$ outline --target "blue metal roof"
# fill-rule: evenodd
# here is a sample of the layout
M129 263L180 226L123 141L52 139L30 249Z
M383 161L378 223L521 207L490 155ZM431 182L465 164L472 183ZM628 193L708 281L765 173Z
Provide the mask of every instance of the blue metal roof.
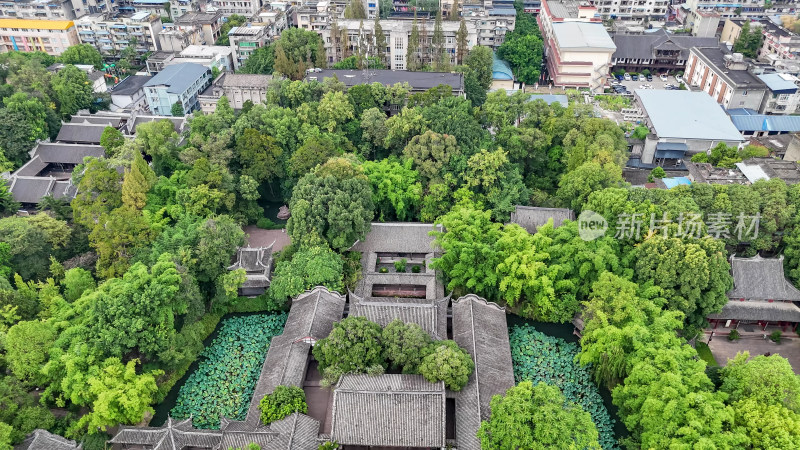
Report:
M786 93L796 93L798 88L794 83L794 82L785 78L781 74L773 73L771 74L758 75L757 77L763 81L773 93L777 93L781 94Z
M512 71L510 67L507 62L498 58L495 51L493 54L493 64L492 68L493 72L493 80L512 80L514 79Z
M733 116L734 115L756 115L760 114L756 111L752 109L744 108L732 108L734 109L729 109L726 111L729 115Z
M174 94L182 94L196 81L202 77L209 69L202 65L194 63L181 63L167 66L145 84L144 86L158 86L163 85L167 86L167 92Z
M656 146L656 150L673 151L682 151L684 152L688 150L688 145L684 143L668 142L659 142Z
M516 15L516 10L513 8L494 8L489 11L489 16L508 15L512 16Z
M730 118L739 131L743 132L752 131L763 131L785 133L796 132L800 131L800 116L754 115L747 116L745 115L735 115Z

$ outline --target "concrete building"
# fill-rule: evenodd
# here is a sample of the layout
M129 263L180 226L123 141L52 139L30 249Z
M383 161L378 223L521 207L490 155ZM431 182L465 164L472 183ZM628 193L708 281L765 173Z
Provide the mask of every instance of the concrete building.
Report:
M117 6L113 0L2 0L0 4L0 18L36 19L41 20L73 20L87 14L106 13L113 13L117 11Z
M191 45L204 45L203 37L200 29L191 27L181 28L176 27L172 24L164 24L163 29L158 33L159 47L163 52L179 52Z
M759 112L766 114L796 114L800 104L800 91L797 86L800 86L800 79L793 75L776 73L757 75L757 77L766 85L769 90L763 101Z
M334 63L357 52L362 40L370 55L374 55L375 42L374 37L374 21L363 21L346 19L338 19L336 25L340 31L338 37L331 35L332 27L327 24L327 18L313 15L307 29L318 30L324 41L329 63ZM496 50L505 41L505 34L515 29L516 17L509 11L498 9L493 11L494 15L487 13L476 13L464 16L467 32L468 48L479 44ZM396 70L405 70L408 41L414 22L413 14L394 14L388 19L380 20L381 27L386 37L386 47L387 67ZM461 23L456 21L442 21L445 51L450 55L450 63L456 66L456 35ZM426 30L432 36L435 19L418 13L417 22L419 31ZM423 64L431 64L433 55L430 51L431 47L430 42L425 51L421 48L417 56Z
M719 48L692 48L686 64L685 79L689 85L706 93L726 109L741 108L760 110L762 102L768 91L768 87L748 70L748 66L740 53L730 54Z
M699 37L691 35L670 33L662 28L654 31L634 33L617 33L611 36L616 46L612 61L614 68L632 72L640 72L646 69L655 74L672 71L684 71L689 55L689 50L693 47L719 47L716 37Z
M552 27L552 34L545 36L545 52L549 77L555 87L586 88L593 92L601 92L608 76L616 46L602 24L596 23L574 22L553 22Z
M762 61L769 62L784 60L797 60L800 53L800 36L797 35L782 27L777 25L767 18L762 20L750 21L750 29L760 28L764 38L763 44L757 55L758 59ZM733 45L739 37L741 33L743 24L750 19L726 19L720 38L720 42Z
M85 16L75 21L80 42L94 45L103 55L117 55L123 50L128 47L135 37L136 43L136 50L141 54L160 50L158 35L163 27L159 16L145 12L141 12L128 16L119 16L112 20L101 14Z
M453 95L464 96L464 81L462 73L454 72L436 72L381 70L371 70L366 72L358 70L321 69L306 76L305 81L323 81L327 78L335 77L340 81L344 83L347 88L362 84L380 83L386 86L407 83L411 93L419 93L441 85L446 85L451 88Z
M647 136L641 153L631 155L628 165L632 167L651 168L658 166L683 168L683 160L688 159L696 153L708 151L721 142L734 147L740 146L745 140L722 109L713 99L703 92L656 90L646 90L636 89L634 93L635 106L641 111L644 125L650 129L650 134Z
M211 84L211 71L202 65L191 63L184 63L168 66L144 84L145 98L151 112L157 115L170 116L172 108L175 103L180 103L184 114L191 112L199 108L198 95Z
M250 26L233 27L228 34L230 47L233 52L235 69L238 70L252 53L257 49L265 46L270 42L270 38L267 32L268 27Z
M222 13L225 17L236 14L249 18L256 15L262 9L262 0L212 0L209 4L218 12Z
M144 94L144 85L153 78L150 76L133 75L126 78L111 89L111 99L114 110L144 110L147 103Z
M720 19L720 15L714 11L694 10L689 13L685 22L685 23L691 30L692 36L711 38L715 38L719 27Z
M200 8L200 3L192 0L170 0L170 16L174 19L181 17L186 14L190 12L195 11Z
M73 21L63 20L10 19L0 19L0 51L6 52L11 51L43 51L54 56L58 56L71 45L75 45L79 43L76 27Z
M651 1L637 0L626 1L610 0L595 0L594 5L597 9L598 14L605 19L613 18L616 20L634 20L640 22L646 19L661 20L665 17L668 11L669 4L669 0L655 0Z
M152 53L145 61L146 66L146 70L150 75L154 75L161 71L167 64L175 58L176 53L170 52L157 51Z
M765 15L764 0L744 0L726 3L718 0L688 0L682 5L690 11L713 11L718 13L722 18L743 17L748 17L759 18Z
M213 82L211 86L202 93L199 97L200 106L203 112L207 114L212 113L216 110L217 103L220 97L226 96L231 107L236 110L241 110L247 101L257 104L265 103L268 85L272 79L272 75L244 74L223 73Z
M174 26L180 29L190 28L200 30L202 37L202 45L213 45L220 37L222 22L222 14L218 12L214 13L188 12L178 17L174 21Z
M189 62L203 65L211 69L215 67L221 72L226 71L233 72L234 68L234 57L233 50L229 47L225 46L205 45L190 45L171 59L165 62L165 66L175 64L185 63Z
M160 17L169 17L170 15L168 8L164 6L169 1L149 0L120 0L119 11L127 14L136 13L145 13L158 15Z

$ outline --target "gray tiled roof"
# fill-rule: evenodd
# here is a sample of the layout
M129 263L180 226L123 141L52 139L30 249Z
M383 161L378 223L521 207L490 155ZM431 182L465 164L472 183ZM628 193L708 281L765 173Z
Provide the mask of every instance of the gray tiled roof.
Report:
M138 75L133 75L126 78L112 88L111 95L121 95L128 96L133 95L142 90L143 86L153 78L152 76Z
M350 250L362 252L392 252L415 253L430 253L434 251L432 244L434 239L429 233L442 227L423 223L371 223L371 229L364 240L357 241Z
M145 428L129 427L123 426L120 430L109 442L116 444L148 445L153 450L181 450L185 447L195 447L211 449L217 448L222 438L221 432L214 430L200 430L192 428L191 419L176 421L169 417L166 424L162 427L158 428L149 427Z
M29 177L17 176L12 177L9 188L15 201L21 203L39 203L42 197L52 194L56 179L49 177Z
M511 213L511 222L519 225L533 235L540 226L547 224L549 219L553 219L554 227L558 227L562 225L565 220L575 221L575 216L573 211L569 209L557 208L545 208L521 206L517 205L515 211Z
M162 85L167 87L167 92L175 94L183 94L194 82L203 77L205 73L211 71L207 67L194 63L182 63L168 66L167 66L151 79L144 84L145 87L161 86Z
M250 74L236 74L224 73L222 79L217 82L224 87L241 87L253 89L256 88L262 88L266 89L270 80L272 80L272 75Z
M719 43L715 37L698 37L690 35L669 33L665 30L660 29L657 31L640 34L614 34L612 38L617 48L613 55L614 58L638 59L653 59L656 49L680 50L681 58L687 60L691 47L718 47Z
M342 318L345 304L345 297L323 287L319 287L298 296L292 303L283 334L272 339L259 379L256 385L246 419L247 425L254 426L260 424L260 413L258 405L263 397L272 392L278 385L287 385L302 386L309 354L310 343L305 338L316 340L324 338L331 332L334 323Z
M794 303L786 301L776 301L772 302L764 301L746 301L730 300L722 309L720 313L708 315L708 319L759 321L763 321L778 322L782 321L789 322L800 322L800 309Z
M99 144L101 136L107 126L102 124L74 123L68 123L62 125L57 137L56 140L60 142L88 144Z
M381 299L376 301L372 298L365 300L351 293L350 302L349 316L363 317L384 327L394 320L399 319L405 323L414 323L418 325L435 339L447 339L447 313L449 297L437 300L429 300L419 301L415 298L408 301L404 299Z
M121 117L106 116L94 115L76 115L71 117L70 124L77 124L86 123L91 124L111 126L115 128L119 127L122 121Z
M333 394L332 425L332 439L343 445L402 447L445 447L445 409L446 395L443 382L430 383L419 375L406 375L394 374L375 376L360 374L350 374L342 376Z
M34 152L45 162L50 163L82 164L85 157L103 157L105 153L104 147L97 145L75 144L55 143L39 143Z
M731 257L731 263L734 282L734 289L727 294L730 299L762 300L777 300L800 301L800 291L785 279L783 268L783 255L777 258L763 258L758 255L751 258Z
M356 70L322 69L319 73L309 73L305 80L315 77L320 82L327 78L333 78L334 76L348 87L363 84L379 83L389 86L399 83L408 83L414 91L422 91L442 85L449 85L456 93L464 90L464 83L463 74L459 73L405 71L399 70L369 70L370 77L365 78L365 71Z
M227 269L232 270L243 269L247 272L246 279L242 286L243 288L260 287L267 287L270 282L270 273L272 265L272 247L273 243L266 247L250 248L241 247L237 251L237 255L236 262Z
M16 447L16 450L78 450L82 449L82 444L77 444L74 440L69 440L60 436L41 429L37 429L27 436L25 440Z
M460 450L480 450L480 445L476 434L482 420L487 420L490 415L490 403L492 396L504 394L514 383L512 363L505 311L503 307L472 294L453 300L452 309L453 340L470 354L475 362L475 369L466 386L456 396L456 439Z

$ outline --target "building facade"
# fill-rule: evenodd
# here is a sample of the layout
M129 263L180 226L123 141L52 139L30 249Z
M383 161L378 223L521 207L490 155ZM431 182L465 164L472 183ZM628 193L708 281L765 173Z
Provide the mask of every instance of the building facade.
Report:
M239 69L254 51L259 48L266 46L270 41L267 27L257 26L242 26L232 28L228 34L230 47L233 52L235 69Z
M617 48L601 23L572 22L553 22L552 27L552 35L548 35L545 39L545 52L549 77L555 87L586 88L593 92L602 91L612 64L612 56Z
M0 19L0 51L23 51L27 52L34 51L42 51L54 56L58 56L70 46L80 43L74 21L62 20L10 19Z
M222 13L225 17L236 14L249 18L257 14L262 9L262 0L211 0L210 4L216 11Z
M667 13L670 2L667 0L654 0L650 1L644 0L596 0L593 4L597 9L598 14L605 19L613 18L616 20L625 20L644 21L645 19L652 20L663 20Z
M689 56L689 52L692 47L717 47L718 43L716 37L698 37L686 34L674 34L661 29L654 32L642 33L617 33L612 36L616 49L613 55L613 66L627 71L638 72L647 69L654 73L674 71L683 71Z
M763 20L751 21L749 23L751 29L759 28L764 36L764 40L762 46L759 50L757 55L759 60L772 63L776 61L789 60L796 60L800 54L800 36L782 27L775 24L770 19L761 19ZM744 23L750 19L727 19L724 24L720 38L720 42L732 45L737 41L740 36Z
M740 53L729 54L718 48L692 48L685 69L685 80L695 91L695 88L705 92L726 109L741 108L760 110L762 102L768 91L768 87L748 70L748 66Z
M151 112L157 115L171 116L173 104L180 103L184 114L191 112L199 108L198 95L211 84L211 70L204 66L192 63L185 63L168 66L144 84L145 98Z
M198 30L202 33L203 45L213 45L220 37L222 22L222 13L212 13L188 12L176 18L173 22L176 28L181 29L189 28Z
M162 24L159 16L145 12L140 12L127 17L121 16L115 19L108 19L102 14L86 16L75 21L80 42L93 45L104 55L116 55L129 46L135 41L135 48L141 54L160 50L160 44L158 36L162 29Z
M769 92L765 96L759 112L766 114L795 114L800 106L800 79L794 75L778 73L757 75L758 78L767 85Z
M111 0L2 0L0 4L0 18L13 18L47 20L72 20L88 14L103 13L113 13L117 11L117 5Z
M223 73L216 79L210 87L199 96L200 107L204 113L209 114L215 111L219 99L224 95L228 100L231 107L236 110L241 110L247 101L257 104L265 103L268 85L273 76L269 75L247 74L241 74Z

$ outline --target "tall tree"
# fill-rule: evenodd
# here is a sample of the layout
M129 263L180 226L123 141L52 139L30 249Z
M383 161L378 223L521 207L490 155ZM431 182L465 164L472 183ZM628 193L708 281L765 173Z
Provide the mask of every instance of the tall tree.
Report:
M123 205L140 210L144 208L146 204L146 196L149 191L156 182L156 178L155 174L144 159L140 153L136 150L130 169L126 170L122 186L122 201Z
M478 434L481 444L481 448L494 450L516 448L523 448L541 450L550 448L581 449L600 449L599 434L593 422L590 414L574 403L566 401L559 388L541 383L535 386L529 381L524 381L509 389L504 396L496 395L491 399L491 416L489 420L482 422Z
M406 52L406 70L413 71L418 70L419 66L419 59L418 55L420 44L420 35L416 12L415 10L414 18L410 35L407 42L408 46Z
M450 69L450 65L449 56L446 52L444 33L442 27L442 16L441 9L437 9L433 37L433 67L434 71L439 71L448 72Z
M375 48L374 55L378 59L381 64L385 65L387 64L386 57L386 49L387 45L386 40L386 36L381 26L379 18L380 16L376 14L374 23L373 27L374 31L374 44Z
M77 113L81 109L89 108L93 100L93 88L89 81L86 73L72 65L67 65L54 76L52 82L52 88L55 95L55 99L59 106L59 112L64 119L68 118Z
M74 65L79 64L91 65L95 67L95 69L102 69L102 65L103 63L101 54L95 47L90 44L77 44L69 47L64 51L58 59L61 63Z
M464 59L467 54L468 50L468 33L465 21L463 16L460 21L460 25L456 35L456 64L464 64Z

